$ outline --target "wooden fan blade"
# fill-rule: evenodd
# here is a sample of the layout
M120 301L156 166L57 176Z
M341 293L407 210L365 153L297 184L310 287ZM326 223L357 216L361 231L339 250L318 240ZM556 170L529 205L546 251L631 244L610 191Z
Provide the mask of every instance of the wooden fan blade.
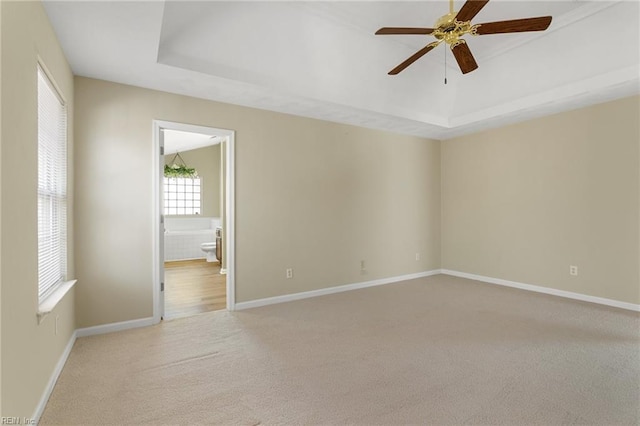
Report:
M537 31L543 31L548 28L552 20L552 16L543 16L545 17L540 17L503 21L494 22L479 24L477 27L476 32L478 35L506 33Z
M389 35L408 34L412 34L427 35L432 33L435 30L431 28L419 28L397 27L384 27L375 32L376 35Z
M396 67L387 74L391 75L396 75L402 71L414 62L423 56L441 43L441 41L437 41L429 44L420 50L403 62Z
M452 49L453 53L463 74L468 73L478 68L478 66L466 42L455 45Z
M488 2L490 0L467 0L466 2L457 14L455 19L462 22L469 21L475 17L480 11Z

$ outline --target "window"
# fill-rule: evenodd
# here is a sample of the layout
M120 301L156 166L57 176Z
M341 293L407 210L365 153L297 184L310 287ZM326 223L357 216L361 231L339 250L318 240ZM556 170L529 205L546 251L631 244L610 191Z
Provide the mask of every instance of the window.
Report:
M52 293L58 285L66 281L67 269L67 132L66 107L64 102L51 81L40 66L38 66L38 211L38 296L40 302Z
M164 215L197 215L201 213L201 178L174 178L164 177Z

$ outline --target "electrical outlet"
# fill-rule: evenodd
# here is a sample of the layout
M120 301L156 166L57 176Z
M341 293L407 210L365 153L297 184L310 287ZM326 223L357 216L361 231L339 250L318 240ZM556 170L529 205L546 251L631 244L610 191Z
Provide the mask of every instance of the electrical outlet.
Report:
M293 270L292 268L288 268L287 270L286 268L286 278L289 279L293 278Z
M572 265L569 267L569 271L570 275L575 276L579 275L578 274L578 266Z
M420 260L420 254L421 253L417 252L415 254L415 260L418 261Z

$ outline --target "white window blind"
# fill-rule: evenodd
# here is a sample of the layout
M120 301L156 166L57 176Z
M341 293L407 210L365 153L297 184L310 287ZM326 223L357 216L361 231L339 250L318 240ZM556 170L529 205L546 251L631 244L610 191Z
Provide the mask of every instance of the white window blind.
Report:
M41 302L61 283L66 281L67 268L67 127L66 106L44 71L38 65L38 295Z

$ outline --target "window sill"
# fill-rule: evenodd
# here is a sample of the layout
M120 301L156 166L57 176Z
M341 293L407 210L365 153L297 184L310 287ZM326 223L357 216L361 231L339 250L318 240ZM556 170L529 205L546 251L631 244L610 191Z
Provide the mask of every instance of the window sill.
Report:
M59 284L57 288L39 304L37 313L38 323L39 325L45 317L50 313L51 313L56 306L72 288L76 284L77 280L72 280Z

